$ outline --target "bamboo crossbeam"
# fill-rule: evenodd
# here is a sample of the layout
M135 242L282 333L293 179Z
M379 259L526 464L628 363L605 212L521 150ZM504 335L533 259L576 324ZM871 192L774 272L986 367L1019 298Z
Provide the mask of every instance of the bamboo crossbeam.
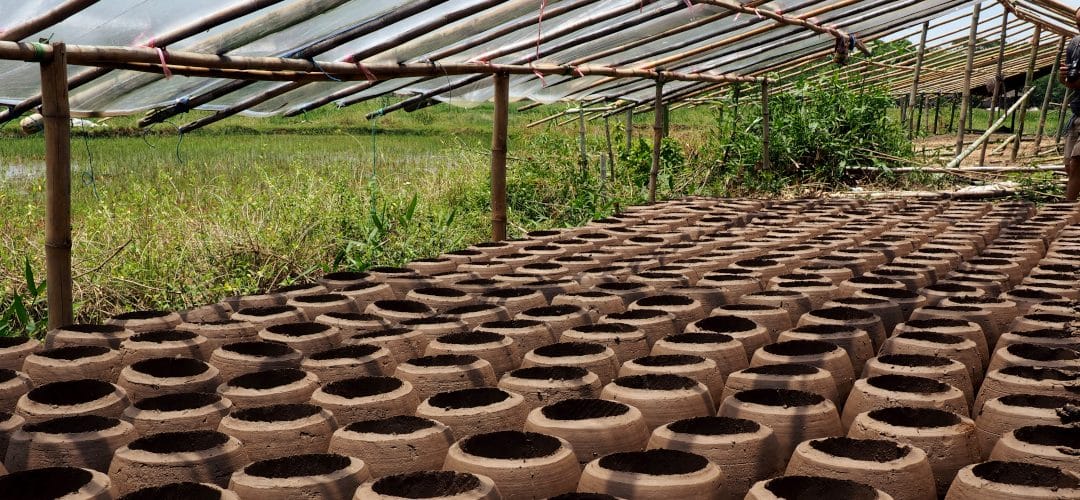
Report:
M68 0L39 16L7 29L0 29L0 41L19 41L26 37L52 26L76 14L97 3L100 0Z
M364 80L370 78L383 79L451 75L489 75L497 73L528 75L539 73L547 75L607 76L619 78L636 78L712 82L760 82L762 78L749 76L661 71L636 68L614 68L605 66L587 65L575 67L546 63L528 65L475 63L429 64L416 63L408 64L384 63L360 64L328 61L318 62L302 59L216 55L179 51L168 51L168 66L173 73L216 78L236 78L273 81L287 79L318 81L331 81L331 76L338 79ZM124 65L126 69L153 72L162 72L158 51L149 48L69 45L66 50L69 64L89 66ZM50 45L9 42L0 42L0 59L28 61L44 61L52 58L53 49Z

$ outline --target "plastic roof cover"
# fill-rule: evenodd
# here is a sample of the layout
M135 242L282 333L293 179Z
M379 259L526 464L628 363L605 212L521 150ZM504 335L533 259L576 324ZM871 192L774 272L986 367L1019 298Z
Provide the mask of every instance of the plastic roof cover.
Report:
M832 49L833 37L719 7L680 0L444 0L412 16L342 44L315 57L320 60L339 60L363 52L365 61L438 62L487 61L511 64L539 61L564 64L573 62L628 67L655 67L654 62L667 58L661 69L756 75L801 57ZM171 45L172 49L240 55L282 56L358 24L415 4L407 0L285 0ZM28 39L46 38L84 45L143 45L156 36L242 3L246 0L103 0ZM813 19L871 39L974 3L968 0L775 0L758 3L760 9L778 10L789 15L819 12ZM129 114L163 106L223 85L224 80L172 77L126 71L114 71L72 92L72 108L75 113ZM519 75L511 79L511 98L545 102L611 97L645 100L652 96L652 83L638 80L609 81L601 77L572 78ZM476 76L384 81L348 98L372 97L391 92L410 94L432 92L434 98L462 106L491 99L490 80ZM39 92L39 75L35 64L0 60L0 103L15 104ZM279 114L357 83L329 81L309 84L255 106L248 111L257 114ZM62 0L0 0L0 31L59 5ZM222 109L288 83L259 81L212 101L205 109ZM279 30L267 29L266 17L297 10L299 5L308 14ZM670 82L666 92L702 84ZM688 58L678 55L712 44L718 45ZM667 36L656 36L690 23L699 25ZM749 36L738 36L766 26L775 28ZM498 37L488 36L510 26L517 27ZM551 13L538 25L541 9ZM390 48L366 54L379 45ZM71 74L86 69L72 66ZM443 86L459 87L444 92Z

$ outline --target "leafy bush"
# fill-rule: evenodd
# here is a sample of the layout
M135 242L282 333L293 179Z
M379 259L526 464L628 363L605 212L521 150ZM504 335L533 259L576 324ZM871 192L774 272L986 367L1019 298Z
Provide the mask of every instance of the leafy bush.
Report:
M867 167L886 168L898 166L913 154L911 144L900 125L886 117L894 102L883 87L853 89L835 78L819 77L798 82L788 91L770 96L771 131L769 172L761 170L761 107L757 100L740 106L738 126L734 122L736 113L718 114L718 132L708 147L714 162L720 191L758 190L772 192L792 183L813 182L834 185L867 177L866 171L852 171L849 167Z

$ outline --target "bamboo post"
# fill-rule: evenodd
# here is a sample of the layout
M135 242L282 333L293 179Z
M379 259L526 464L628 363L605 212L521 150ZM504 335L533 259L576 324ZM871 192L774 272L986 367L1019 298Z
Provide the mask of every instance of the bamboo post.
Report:
M670 110L668 105L664 103L663 108L663 136L667 138L670 134Z
M941 94L939 91L935 97L934 115L932 131L932 135L937 135L939 126L940 111L941 105Z
M73 323L71 256L71 229L70 134L71 121L68 96L66 50L64 43L53 44L53 56L40 64L41 81L43 101L42 108L45 135L46 191L45 247L47 282L48 328L53 329Z
M929 21L923 23L920 38L920 42L917 51L915 69L913 77L912 84L909 96L909 106L913 111L918 97L918 90L925 53L927 35L929 28ZM907 127L909 131L909 138L914 136L914 130L912 127L912 122L910 115L907 123ZM920 119L921 117L921 107L920 109Z
M506 240L507 215L506 210L506 171L507 139L509 96L509 75L505 73L496 73L493 78L494 88L494 105L491 162L491 194L492 216L492 241Z
M1065 37L1061 37L1059 41L1057 53L1052 66L1040 111L1039 123L1036 134L1034 150L1036 155L1038 155L1045 131L1045 127L1052 95L1059 70L1059 66L1066 41Z
M1027 90L1033 86L1034 72L1039 50L1039 43L1042 32L1042 27L1036 24L1032 39L1032 47L1025 77L1024 89ZM1017 139L1013 142L1010 154L1010 161L1016 161L1023 138L1026 117L1028 106L1023 106L1020 109L1016 118L1019 124L1014 130ZM1051 81L1057 76L1052 72L1049 78Z
M914 128L910 130L909 137L913 137L918 135L921 131L922 127L923 110L924 110L926 98L924 94L923 96L918 97L916 101L917 105L917 109L916 116L914 124Z
M957 109L958 99L951 99L951 105L949 123L946 129L946 133L951 133L953 128L955 124L956 113Z
M663 79L657 79L655 85L654 113L653 136L652 162L648 184L648 202L651 204L656 202L656 187L660 164L660 157L662 142L663 126L662 122L663 118Z
M626 147L628 151L632 148L633 136L633 120L634 110L633 106L629 106L626 111L625 122L625 131Z
M579 103L578 112L579 138L580 160L579 160L582 173L584 173L587 166L586 126L585 122L584 105L583 103Z
M956 145L955 150L957 155L960 155L964 147L964 139L966 128L964 122L971 112L970 105L972 69L975 54L976 38L981 10L981 3L975 3L973 10L967 45L967 55L965 68L964 72L960 115L961 119L961 123L958 128Z
M763 79L761 83L762 117L762 167L763 171L767 171L771 168L770 149L770 118L771 120L769 105L769 88L767 79Z
M1007 38L1007 25L1009 14L1007 10L1002 17L1002 21L994 85L990 106L990 111L988 115L988 128L994 123L998 106L1004 92L1003 68L1005 56L1005 50ZM979 164L985 164L985 160L989 143L989 141L985 141L981 150Z
M946 169L958 167L962 161L980 147L985 145L992 134L1005 122L1008 117L1016 111L1018 107L1023 106L1032 93L1035 88L1031 88L1015 103L993 124L985 131L983 135L964 150L945 166Z
M607 152L607 161L609 165L614 165L614 157L610 123L609 115L605 114L603 118L604 120L605 139Z

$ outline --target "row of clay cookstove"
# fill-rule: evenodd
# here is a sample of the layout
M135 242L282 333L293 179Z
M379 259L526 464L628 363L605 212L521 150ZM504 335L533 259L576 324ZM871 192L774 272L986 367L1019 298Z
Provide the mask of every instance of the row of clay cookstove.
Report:
M0 477L0 498L137 499L614 498L711 499L1080 499L1080 332L1080 205L965 202L942 200L800 200L776 202L689 199L630 209L580 228L530 233L526 239L487 243L401 267L325 275L320 281L237 298L182 313L138 312L116 316L102 325L74 325L49 332L46 342L3 338L0 360L0 452L7 474Z

